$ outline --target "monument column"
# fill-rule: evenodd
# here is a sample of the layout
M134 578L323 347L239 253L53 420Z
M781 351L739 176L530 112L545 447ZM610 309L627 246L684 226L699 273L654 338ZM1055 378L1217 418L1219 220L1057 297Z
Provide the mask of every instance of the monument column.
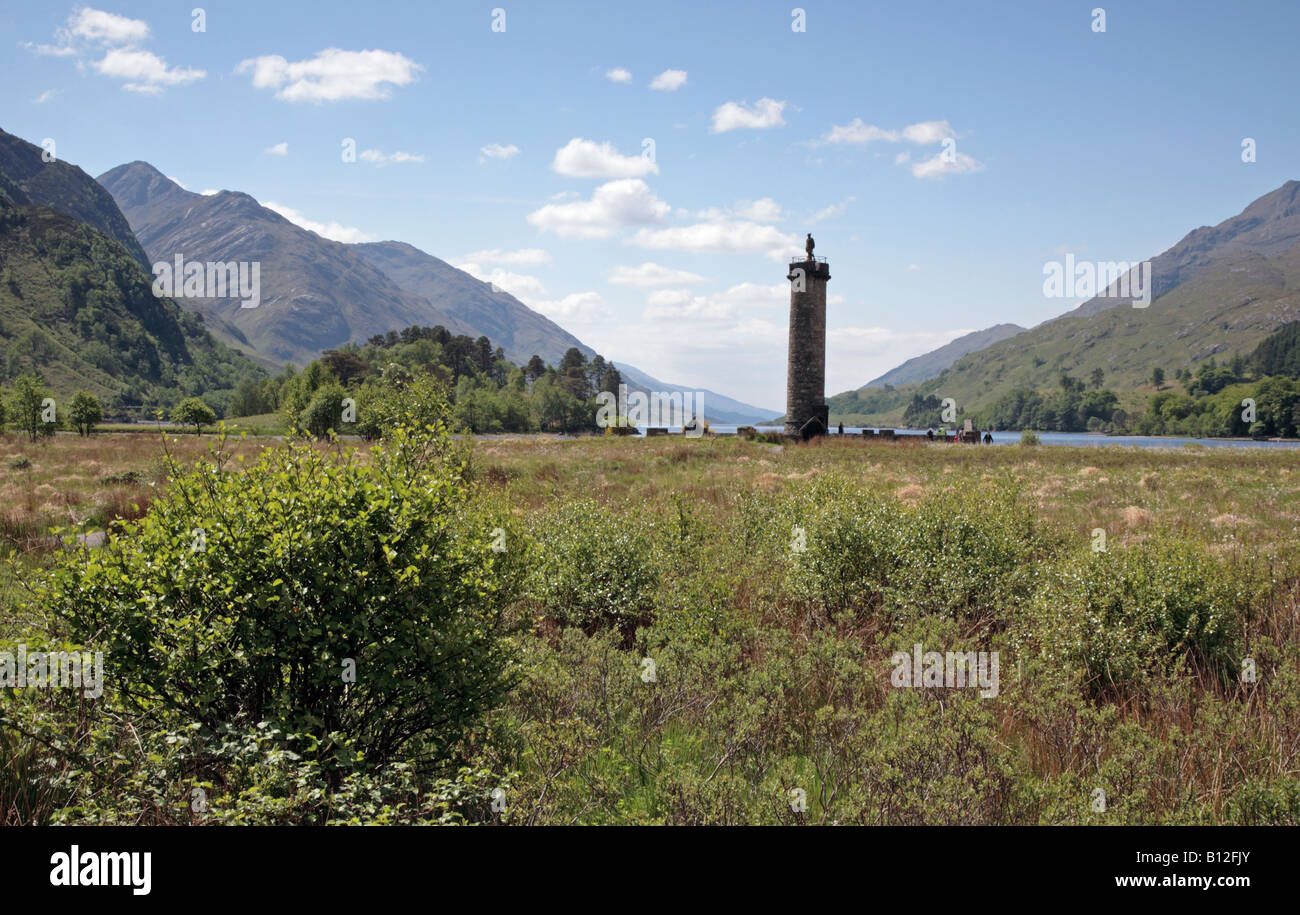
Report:
M791 284L787 387L787 406L784 434L804 439L826 434L828 427L828 408L825 397L826 284L830 278L828 261L812 256L812 239L809 235L806 258L791 260L787 277Z

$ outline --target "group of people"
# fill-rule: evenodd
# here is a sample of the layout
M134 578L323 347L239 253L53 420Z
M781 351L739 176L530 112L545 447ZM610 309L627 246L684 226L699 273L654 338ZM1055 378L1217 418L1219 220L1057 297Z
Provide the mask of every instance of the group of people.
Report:
M949 439L945 430L943 436L944 440L950 440L954 442L961 442L963 433L961 430L956 431ZM983 444L988 445L993 444L993 438L991 432L986 430L982 439ZM927 430L926 436L930 441L936 438L935 430L931 428ZM845 435L845 430L842 421L838 426L838 435ZM978 437L978 432L976 429L976 434Z
M945 429L942 438L948 440L959 443L961 442L964 434L962 430L958 430L949 437ZM991 431L986 430L982 439L983 444L988 445L993 444L993 439ZM936 438L935 432L932 428L927 430L927 438L932 440ZM975 434L978 440L978 430L975 430Z

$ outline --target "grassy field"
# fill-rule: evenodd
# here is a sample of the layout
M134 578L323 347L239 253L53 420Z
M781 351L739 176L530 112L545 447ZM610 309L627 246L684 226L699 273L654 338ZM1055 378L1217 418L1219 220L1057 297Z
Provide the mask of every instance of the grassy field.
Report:
M468 475L476 503L512 519L502 548L524 556L527 580L510 608L515 683L507 698L457 748L461 762L499 787L507 803L482 818L509 823L1300 823L1300 454L1254 450L992 447L826 440L784 447L729 438L669 439L492 439L472 443ZM29 444L11 436L0 442L3 535L31 567L49 561L36 547L51 525L96 527L140 514L166 485L160 440L134 434ZM1000 679L993 697L964 686L898 687L896 652L998 652ZM214 438L170 435L167 449L185 460L203 455ZM226 451L251 457L274 439L228 440ZM24 622L5 612L5 636L17 637ZM185 814L155 814L160 821L187 821Z

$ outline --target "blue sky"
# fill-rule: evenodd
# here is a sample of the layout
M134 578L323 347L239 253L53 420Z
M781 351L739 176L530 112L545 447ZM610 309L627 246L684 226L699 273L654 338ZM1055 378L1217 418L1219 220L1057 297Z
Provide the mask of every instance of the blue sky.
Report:
M1006 321L1032 326L1076 304L1043 296L1043 265L1070 252L1082 259L1135 261L1158 254L1196 226L1216 223L1300 173L1299 64L1300 4L1293 2L806 2L804 32L793 31L792 2L512 3L207 3L200 33L187 3L6 4L0 127L34 142L55 139L58 156L96 175L122 162L145 159L192 190L240 189L319 232L344 240L401 239L497 283L607 355L672 382L705 387L775 409L783 408L788 291L783 261L811 230L831 267L827 393L852 388L959 333ZM343 139L355 139L357 162L343 162ZM1246 137L1256 142L1256 162L1241 161ZM1105 32L1094 30L1098 5L1105 9Z

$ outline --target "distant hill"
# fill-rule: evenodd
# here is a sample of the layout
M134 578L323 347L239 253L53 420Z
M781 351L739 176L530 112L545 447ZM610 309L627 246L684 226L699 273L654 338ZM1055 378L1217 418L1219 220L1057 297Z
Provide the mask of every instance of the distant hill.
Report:
M1055 390L1062 372L1084 379L1100 367L1106 387L1115 390L1126 410L1140 406L1151 391L1147 381L1158 366L1169 378L1212 357L1249 354L1267 336L1286 323L1300 319L1300 182L1290 181L1215 227L1196 229L1152 261L1154 296L1148 308L1134 308L1128 299L1106 298L1090 300L1068 313L959 359L936 377L900 387L871 401L877 421L897 422L914 393L954 398L963 412L982 409L1015 389ZM865 412L858 398L870 392L847 392L832 399L832 419L837 407Z
M999 324L992 327L964 335L935 350L910 359L875 379L864 384L861 388L881 387L888 385L896 386L907 383L923 381L938 375L961 357L1023 332L1025 328L1012 324Z
M44 162L42 148L0 129L0 175L4 176L10 198L15 204L48 206L96 229L120 243L141 266L148 270L149 263L144 250L112 196L77 166L59 160Z
M624 364L615 364L630 390L665 393L698 393L703 395L705 419L710 423L721 424L750 425L769 422L777 418L779 411L768 410L738 401L707 389L699 389L663 382L631 366Z
M557 363L568 348L575 346L593 355L576 337L506 292L406 243L394 241L352 245L353 249L400 288L421 297L437 308L473 329L473 335L485 335L515 363L525 363L535 353L550 363Z

